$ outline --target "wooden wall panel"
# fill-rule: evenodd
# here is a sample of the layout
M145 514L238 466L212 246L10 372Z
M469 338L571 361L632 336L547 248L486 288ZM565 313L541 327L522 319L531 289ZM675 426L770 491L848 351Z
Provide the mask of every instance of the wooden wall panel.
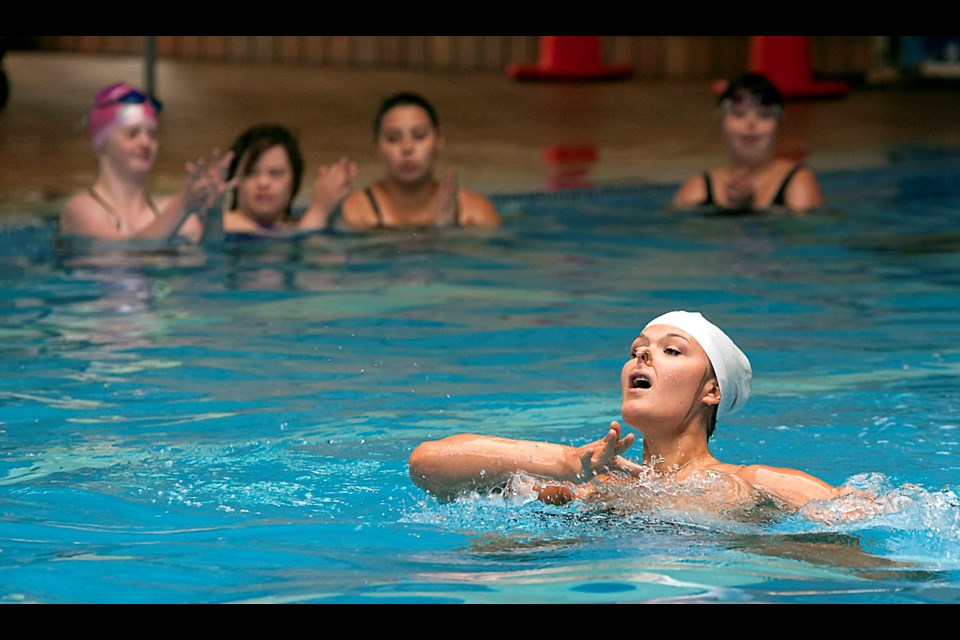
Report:
M252 58L250 62L268 64L277 62L279 58L279 52L277 44L278 36L252 36Z
M508 63L506 52L506 42L502 37L494 36L483 36L482 56L481 57L480 67L485 70L501 70L505 69Z
M226 62L245 63L249 62L249 55L250 45L248 36L231 36L228 41L226 56Z
M388 68L395 68L402 67L405 61L405 38L402 36L378 36L379 44L379 55L378 64Z
M198 60L202 59L201 50L201 36L192 35L188 36L177 36L176 45L176 49L180 58L188 60Z
M406 67L417 69L428 66L428 36L407 36L407 41L408 45Z
M457 36L455 40L456 50L455 58L457 68L465 70L477 70L481 69L480 63L482 56L482 36L469 35L467 36Z
M354 36L328 36L329 42L329 61L334 64L343 66L351 63L351 41Z
M278 62L282 64L296 65L301 63L306 56L306 45L302 40L302 36L289 35L285 36L278 36L277 40L278 52Z
M203 36L201 44L204 59L213 62L221 62L225 60L227 48L227 40L225 36Z
M350 64L355 64L368 67L377 66L380 50L380 36L351 36L351 45L352 49L349 55Z
M642 79L650 79L660 77L662 73L663 63L663 40L658 37L643 36L635 39L633 45L632 60L635 67L634 75Z
M327 36L303 36L302 46L304 47L303 56L304 63L313 66L320 66L328 61L326 42Z
M242 36L154 36L156 54L159 58L249 64L278 64L395 69L419 69L459 70L501 73L511 63L534 64L539 58L540 36ZM646 80L699 80L730 76L747 70L750 36L604 36L602 55L605 63L634 65L634 78ZM811 70L823 74L843 74L866 73L877 57L875 36L811 36ZM143 50L143 36L33 36L37 48L45 50L110 55L139 55Z

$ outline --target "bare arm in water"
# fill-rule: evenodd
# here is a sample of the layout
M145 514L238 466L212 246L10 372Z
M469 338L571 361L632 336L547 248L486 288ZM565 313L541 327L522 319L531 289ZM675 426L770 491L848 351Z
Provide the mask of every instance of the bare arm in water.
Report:
M650 468L621 457L634 443L633 433L621 438L621 424L613 422L604 437L581 447L576 447L537 441L518 440L472 434L461 434L423 443L414 450L409 459L409 474L416 485L443 500L451 500L466 491L488 489L504 485L519 472L535 478L534 488L540 501L549 504L564 504L576 499L589 499L598 487L591 482L616 479L612 472L639 477L650 473ZM841 487L835 487L811 475L794 469L757 465L744 466L715 462L703 470L719 472L730 481L726 484L714 485L715 499L735 501L737 496L751 487L776 499L791 510L805 509L806 516L817 521L852 521L877 513L880 506L872 496ZM827 503L813 508L820 501L827 501L846 496L856 499L839 511Z
M503 484L512 476L521 472L553 482L579 484L587 482L605 471L627 463L618 457L633 445L635 439L633 433L621 438L621 425L614 421L604 437L594 442L578 447L542 442L509 439L471 434L460 434L420 444L410 456L409 469L411 478L416 485L443 500L451 500L464 491L495 487ZM560 487L540 487L541 499L547 502L566 502L574 494Z

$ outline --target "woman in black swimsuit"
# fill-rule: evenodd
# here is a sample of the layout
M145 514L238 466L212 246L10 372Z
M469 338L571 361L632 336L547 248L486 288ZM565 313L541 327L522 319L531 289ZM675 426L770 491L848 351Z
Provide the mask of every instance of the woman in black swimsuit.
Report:
M747 73L729 84L718 101L728 162L721 167L689 177L675 195L673 206L676 210L707 206L726 211L764 210L778 207L798 211L824 206L824 199L814 172L804 164L776 155L777 136L783 113L783 97L775 85L759 73Z
M426 99L414 93L400 93L387 98L382 104L374 123L376 153L384 168L384 176L370 187L351 193L342 205L343 224L348 228L356 230L386 228L452 226L498 226L502 219L489 199L477 192L458 187L455 174L451 173L441 182L435 178L435 166L444 143L436 111Z

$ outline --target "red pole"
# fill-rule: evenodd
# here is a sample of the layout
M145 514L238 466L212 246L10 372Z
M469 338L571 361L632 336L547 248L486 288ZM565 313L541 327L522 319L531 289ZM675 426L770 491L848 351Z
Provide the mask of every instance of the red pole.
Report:
M539 59L535 65L510 64L507 69L508 75L521 80L563 80L580 81L622 78L631 75L633 70L631 65L604 65L602 61L602 44L599 36L541 36L539 42Z

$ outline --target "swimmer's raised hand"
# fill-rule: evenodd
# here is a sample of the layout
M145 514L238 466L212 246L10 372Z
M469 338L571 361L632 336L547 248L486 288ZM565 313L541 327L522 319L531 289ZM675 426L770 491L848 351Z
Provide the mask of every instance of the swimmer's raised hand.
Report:
M315 229L322 229L326 227L330 216L354 188L354 182L359 170L358 164L345 156L334 163L320 168L315 182L309 207L301 218L299 225L300 230Z
M723 186L725 193L725 198L730 208L752 208L754 200L754 185L748 169L742 168L738 168L729 179L724 182Z
M440 226L451 226L456 224L459 210L458 193L458 177L456 171L450 171L440 185L440 189L438 203L433 216L435 225Z
M187 179L183 190L184 206L186 213L196 212L203 217L210 208L218 204L222 195L238 183L238 177L228 181L226 177L233 157L233 152L229 151L225 154L221 154L220 150L215 148L212 152L212 161L208 164L203 157L195 162L186 162Z
M314 185L312 204L332 210L354 189L354 180L358 173L358 164L345 156L334 163L319 169L317 179Z
M178 234L193 240L199 240L204 231L208 214L212 211L216 213L221 212L221 199L224 193L235 186L239 180L235 179L228 181L226 178L233 155L232 151L222 155L219 149L214 149L209 164L204 158L185 164L186 178L184 185L178 194L164 202L161 215L142 235L146 237L171 237Z
M621 463L619 456L630 448L634 444L635 436L631 433L621 438L621 426L619 422L613 421L604 437L599 440L577 448L582 468L581 481L588 481L599 474L612 468L618 468Z

